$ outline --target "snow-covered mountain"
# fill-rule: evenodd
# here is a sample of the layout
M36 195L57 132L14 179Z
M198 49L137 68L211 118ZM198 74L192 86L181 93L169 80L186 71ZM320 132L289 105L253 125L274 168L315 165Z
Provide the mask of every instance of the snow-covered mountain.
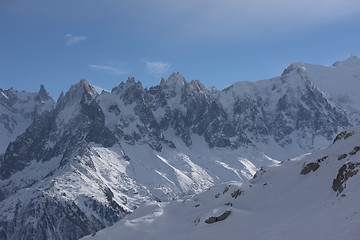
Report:
M281 76L266 80L254 82L239 82L225 89L218 94L218 97L227 114L229 122L234 126L232 133L236 136L240 135L245 136L251 143L271 157L280 160L284 160L290 157L294 157L317 148L326 146L340 129L351 125L354 121L343 109L338 103L334 101L328 94L317 87L312 80L302 68L293 68L290 66Z
M2 238L9 239L76 239L94 229L100 229L113 223L130 211L130 206L118 205L127 199L121 195L121 191L130 191L125 197L133 196L137 206L146 200L146 194L137 195L137 191L142 191L122 171L126 166L128 162L116 138L104 125L104 115L95 100L97 92L83 80L79 83L72 86L65 96L61 95L54 109L37 117L29 128L13 142L9 144L6 153L2 156L0 170L2 180L1 185L0 204L2 211L2 217L0 222ZM116 190L116 197L107 185L109 181Z
M54 107L54 102L45 89L42 84L38 93L19 92L11 88L6 90L0 89L0 154L4 153L8 144L16 139L16 137L25 132L25 130L31 123L36 115L40 115L42 112L50 110Z
M360 58L356 56L352 56L344 61L337 61L331 66L324 66L311 64L297 63L290 65L285 72L294 69L301 69L302 72L311 79L318 88L325 92L340 105L345 110L356 118L360 120L360 107L358 103L360 102L360 96L358 93L358 89L360 89Z
M176 147L168 135L174 134L181 139L187 146L191 147L193 142L193 135L202 136L210 148L226 148L235 149L244 147L256 148L272 158L284 160L326 145L342 129L353 124L355 120L336 102L327 94L317 87L301 68L288 69L282 76L257 82L239 82L221 91L206 88L198 81L194 80L189 83L180 73L172 74L169 79L150 89L145 89L131 77L126 83L122 83L110 93L101 94L97 100L105 115L106 124L119 138L132 145L136 143L146 143L159 153L163 146Z
M360 210L358 202L360 195L360 177L358 173L360 169L360 127L348 129L337 136L333 144L323 149L281 163L275 166L261 168L253 179L247 182L231 182L215 186L205 192L170 202L153 202L145 204L114 225L82 239L119 239L119 235L124 239L219 239L223 238L232 239L264 240L273 239L345 239L352 240L359 239Z
M76 239L113 224L147 201L167 201L191 194L196 194L216 184L232 181L245 181L251 178L260 167L274 164L327 145L343 129L357 122L356 116L329 94L315 84L316 80L302 67L294 64L287 68L281 76L256 82L239 82L221 91L211 88L206 88L197 80L188 81L179 73L173 74L158 85L150 88L143 88L142 84L131 78L121 83L110 92L103 92L99 95L85 80L71 86L67 93L61 95L55 106L46 103L42 114L32 114L33 121L17 138L8 145L5 153L0 156L0 207L1 211L0 226L0 239ZM345 62L335 64L343 67L344 76L348 76L349 68L354 74L360 65ZM17 109L29 109L25 100Z

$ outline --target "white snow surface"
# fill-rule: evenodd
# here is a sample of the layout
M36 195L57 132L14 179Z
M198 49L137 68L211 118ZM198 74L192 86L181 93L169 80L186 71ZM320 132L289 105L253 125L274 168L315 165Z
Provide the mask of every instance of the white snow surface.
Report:
M150 148L147 144L141 145L135 145L123 144L122 147L131 160L127 170L128 177L135 179L140 184L147 187L150 192L160 200L174 199L180 196L201 192L213 185L233 180L242 181L250 179L261 166L277 164L277 161L266 156L259 151L252 148L226 149L209 148L203 137L196 135L192 135L193 143L191 148L187 147L181 139L177 137L170 130L164 135L176 145L176 149L164 146L161 152L157 152Z
M355 154L350 154L356 146L360 146L360 127L347 129L350 136L340 139L326 148L286 161L274 166L262 168L254 179L244 182L230 182L214 186L205 192L169 202L153 202L145 204L114 225L82 239L100 239L104 240L127 239L145 239L149 240L168 239L245 239L249 240L308 239L343 239L352 240L359 239L360 209L358 202L360 195L360 174L355 174L346 181L345 188L341 194L337 194L332 188L333 181L337 176L339 170L344 164L351 163L360 164L359 156L360 151ZM225 220L209 224L204 221L210 217L218 217L226 211L232 212ZM304 175L300 174L305 165L311 163L319 163L319 168ZM338 160L342 154L348 154L345 158Z

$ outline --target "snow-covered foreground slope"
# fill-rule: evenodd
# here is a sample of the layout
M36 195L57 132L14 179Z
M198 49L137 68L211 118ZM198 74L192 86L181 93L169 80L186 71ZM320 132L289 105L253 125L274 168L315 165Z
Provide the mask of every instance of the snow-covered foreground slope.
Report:
M327 239L359 239L360 209L358 202L360 197L360 175L357 174L360 169L360 128L349 128L335 139L335 143L325 148L306 155L283 162L276 166L263 168L257 172L256 177L247 182L232 182L215 186L205 192L170 202L154 202L146 204L114 225L82 239L149 239L217 239L221 238L232 239Z

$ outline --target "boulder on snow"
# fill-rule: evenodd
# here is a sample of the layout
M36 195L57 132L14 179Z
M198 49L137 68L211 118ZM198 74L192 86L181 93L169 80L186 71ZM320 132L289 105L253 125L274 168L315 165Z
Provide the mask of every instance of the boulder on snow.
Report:
M210 217L204 221L206 222L205 223L211 224L217 222L225 220L231 213L230 209L229 211L225 211L224 213L217 217Z
M301 175L305 175L311 172L312 171L316 171L319 167L320 166L319 163L315 162L313 162L308 164L302 169L302 171L300 173Z

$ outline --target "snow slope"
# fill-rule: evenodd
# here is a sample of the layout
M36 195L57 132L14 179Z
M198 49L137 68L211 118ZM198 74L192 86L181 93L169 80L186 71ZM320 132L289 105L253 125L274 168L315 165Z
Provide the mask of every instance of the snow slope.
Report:
M348 129L337 137L335 143L323 149L283 162L276 166L262 168L253 179L247 182L231 182L215 186L205 192L170 202L156 202L148 203L139 208L133 213L112 226L82 239L100 239L104 240L123 239L215 239L223 238L230 239L268 239L355 239L359 239L360 209L358 202L360 195L360 179L357 173L360 169L360 127Z
M176 148L172 148L164 146L161 152L156 152L147 145L137 145L121 144L130 161L127 171L128 176L134 179L143 186L145 186L158 200L165 201L178 198L180 196L191 194L198 193L208 188L213 185L233 180L242 181L249 180L262 165L272 165L279 162L252 148L226 149L209 149L204 139L196 135L192 135L193 143L192 147L190 148L173 134L167 133L167 137L175 143Z

